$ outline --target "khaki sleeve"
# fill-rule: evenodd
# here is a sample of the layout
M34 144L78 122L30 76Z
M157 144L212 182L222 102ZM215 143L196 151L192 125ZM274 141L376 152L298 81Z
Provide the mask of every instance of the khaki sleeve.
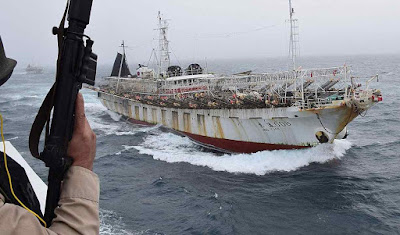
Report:
M21 234L44 235L85 234L83 235L99 234L99 181L96 174L82 167L73 166L68 171L64 179L59 203L60 207L55 210L56 217L53 222L50 228L45 228L41 225L36 217L21 207L12 204L4 203L4 197L0 194L0 235L6 235L10 234L17 235Z
M91 171L81 167L73 166L68 171L64 179L59 203L60 207L55 210L56 217L49 229L59 234L83 234L87 235L94 234L99 234L99 181L97 175Z

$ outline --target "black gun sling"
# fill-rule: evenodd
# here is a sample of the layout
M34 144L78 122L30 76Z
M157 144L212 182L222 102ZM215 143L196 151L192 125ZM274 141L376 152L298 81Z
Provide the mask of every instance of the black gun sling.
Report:
M38 151L39 145L40 137L43 130L46 125L46 130L45 137L47 137L49 132L50 120L51 111L54 106L54 98L56 90L56 81L51 88L45 98L41 106L32 126L29 137L29 148L32 155L36 158L40 159L39 149ZM58 54L56 75L58 75L60 62L60 58L62 53L64 32L65 28L64 26L68 8L68 4L67 5L63 17L60 23L59 28L57 35L58 43Z

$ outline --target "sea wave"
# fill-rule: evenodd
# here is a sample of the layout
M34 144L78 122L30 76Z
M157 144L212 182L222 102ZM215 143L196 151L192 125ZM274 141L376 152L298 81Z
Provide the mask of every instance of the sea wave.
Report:
M139 125L135 125L131 123L124 121L122 116L114 112L107 110L99 101L93 100L90 96L89 98L85 97L86 101L85 106L86 115L90 124L91 128L96 131L99 131L101 136L115 135L120 136L125 136L136 135L137 133L150 131L156 129L160 127L160 125L151 126L151 127Z
M90 102L90 99L89 102L85 102L85 111L90 125L93 130L101 131L103 135L108 136L106 135L116 134L121 127L121 123L117 121L121 120L121 116L115 113L109 111L99 102ZM104 114L110 117L110 118L115 121L113 123L110 119L109 121L103 119Z
M134 146L142 154L152 155L154 159L164 161L171 163L186 162L194 165L208 167L216 171L224 171L232 173L240 173L260 175L264 175L273 172L281 171L286 172L294 171L302 167L308 166L312 163L323 163L335 159L339 159L344 156L346 150L350 149L352 144L346 140L337 140L332 144L324 144L313 148L301 150L288 150L264 151L251 154L226 154L219 156L211 152L205 152L200 150L189 138L180 136L170 133L161 133L157 135L148 136L140 146Z
M114 154L119 155L123 154L122 153L122 152L129 151L131 149L135 148L135 146L131 146L123 145L124 149Z
M129 131L118 131L114 133L114 134L118 136L135 135L138 133L142 133L149 132L157 131L162 125L160 124L152 126L148 126L137 124L133 124L128 122L127 125L133 130Z
M129 231L125 229L126 225L122 222L122 217L118 216L115 212L107 210L102 209L99 214L100 222L100 230L99 234L104 235L127 235L140 234L138 233L134 233Z
M22 102L32 102L33 99L35 99L34 103L35 102L37 102L36 100L39 100L43 98L44 97L40 97L42 96L31 94L33 95L27 95L15 94L11 94L13 95L9 95L1 102L3 103L7 103L11 102L15 105L18 103L14 103L19 101Z

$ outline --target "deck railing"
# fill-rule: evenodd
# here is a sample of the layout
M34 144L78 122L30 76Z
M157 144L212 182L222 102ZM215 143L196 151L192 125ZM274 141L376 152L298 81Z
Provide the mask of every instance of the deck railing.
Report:
M168 79L148 80L135 78L129 79L123 79L111 78L107 90L113 90L117 83L119 84L119 92L111 92L128 97L145 96L157 99L163 97L180 100L186 97L190 99L194 97L207 97L210 99L218 99L222 102L235 102L235 98L237 94L246 94L251 96L251 93L255 92L260 95L261 100L258 98L257 102L264 102L267 106L271 104L278 107L287 106L295 106L301 108L308 108L321 107L332 104L333 100L341 100L348 98L352 95L359 95L353 91L358 89L358 84L354 84L353 79L348 79L350 71L347 66L322 69L313 69L284 72L243 75L217 76L206 74L203 76L187 77Z

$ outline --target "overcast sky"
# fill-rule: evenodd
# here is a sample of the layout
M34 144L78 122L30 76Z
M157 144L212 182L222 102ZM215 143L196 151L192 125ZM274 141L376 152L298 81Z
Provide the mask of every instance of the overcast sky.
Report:
M130 0L94 0L91 21L86 31L95 41L94 49L99 56L99 64L111 64L123 38L130 48L127 52L129 61L147 63L152 49L156 44L157 11L161 11L166 19L170 19L170 27L169 38L171 42L171 59L204 61L206 57L210 60L224 58L258 58L287 56L288 44L288 26L285 22L288 18L288 0L144 0L140 1ZM400 54L400 0L292 0L300 26L300 37L301 55L306 56L333 55L382 54ZM22 66L33 62L37 64L48 65L54 64L57 51L56 39L51 33L51 27L58 25L65 6L65 1L55 0L3 0L0 7L0 32L8 56L17 59Z

